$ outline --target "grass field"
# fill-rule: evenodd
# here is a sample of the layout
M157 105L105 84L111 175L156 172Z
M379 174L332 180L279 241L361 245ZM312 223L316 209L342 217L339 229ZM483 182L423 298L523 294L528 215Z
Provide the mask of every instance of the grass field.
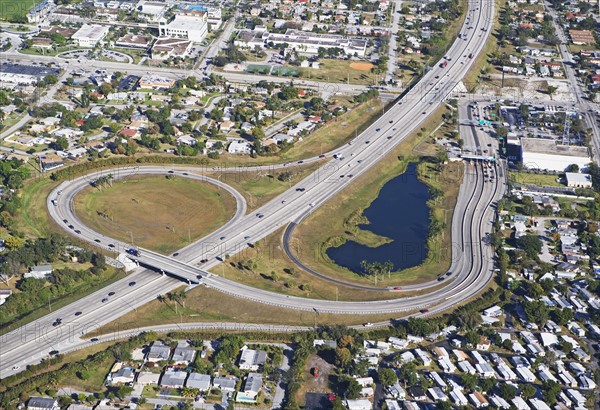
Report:
M274 169L271 171L253 171L233 173L209 173L206 175L216 178L229 185L242 194L246 200L247 204L247 211L250 212L266 203L313 172L324 163L318 162L313 164L303 166L296 164L291 164L285 169ZM290 172L291 176L289 180L283 180L278 177L285 172Z
M311 135L302 141L298 142L288 151L282 155L283 159L288 160L293 160L312 157L328 152L346 143L352 139L382 113L383 104L379 99L374 99L363 103L345 114L339 117L320 128Z
M510 172L510 180L515 183L522 184L529 184L541 186L564 187L567 186L559 181L559 177L556 175L551 175L530 173L520 172Z
M182 178L168 179L164 177L144 176L114 182L112 187L106 187L101 191L91 187L79 194L74 201L74 208L84 224L107 236L127 242L133 241L136 245L165 253L170 253L213 231L230 219L235 211L235 200L227 193L211 185Z
M40 1L36 0L32 1L14 0L0 0L0 20L11 21L16 19L23 18L32 7Z
M301 68L299 76L304 79L323 81L334 83L345 83L356 84L371 85L376 83L376 77L368 70L364 70L351 67L354 62L349 60L321 59L319 69L307 68Z
M45 236L49 233L51 224L54 224L49 217L46 205L46 199L49 193L58 183L46 178L45 179L33 180L27 183L20 193L21 202L22 204L15 218L20 231L24 233L26 237L41 237Z
M393 316L389 314L373 315L335 315L323 313L307 312L281 308L226 295L214 289L198 286L188 292L186 299L180 306L178 303L176 312L175 302L164 302L154 301L147 304L98 329L96 333L88 335L89 337L132 328L172 323L205 322L216 322L214 321L249 323L297 325L304 326L324 325L337 323L346 325L363 323L369 321L373 322L389 319Z

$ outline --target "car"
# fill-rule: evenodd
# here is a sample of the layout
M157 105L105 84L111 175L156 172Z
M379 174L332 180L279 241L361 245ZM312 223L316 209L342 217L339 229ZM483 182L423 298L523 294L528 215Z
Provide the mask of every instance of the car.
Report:
M366 327L372 327L373 325L373 323L367 322L368 323L364 323L363 326Z
M128 282L130 283L127 285L131 287L136 285L136 282L134 281L130 281L132 282Z
M179 255L179 252L176 252L171 255L174 256L174 257Z
M444 280L444 276L441 276L437 278L437 282L438 281L440 282Z
M325 156L326 155L323 154L319 155L319 158L324 158Z
M90 342L96 342L100 339L96 338L92 338L91 337Z
M342 178L346 176L345 175L343 174L338 177Z
M286 203L286 200L282 200L281 203L284 204Z
M353 174L351 174L347 175L348 178L352 178L353 176Z
M450 271L446 273L446 276L451 276L452 274L452 272Z
M174 172L175 171L171 170L167 172L170 174L173 174Z
M378 132L382 129L380 128L378 128L377 127L376 132Z
M439 79L439 75L437 75L436 74L435 79Z
M112 244L108 244L109 249L110 248L114 248L115 246L115 245L111 243Z
M250 238L250 236L244 236L245 241L246 240Z
M98 239L94 239L95 242L99 243L102 242Z
M399 286L397 286L392 289L394 290L401 290L403 289Z
M74 315L77 316L79 316L83 313L80 311L76 311Z
M393 120L389 120L390 125L392 122L393 124Z
M263 216L265 215L262 214L258 215L258 217L259 219L265 217Z
M115 295L115 292L110 292L109 291L108 296L112 296Z
M428 313L429 311L429 309L422 309L421 308L420 313Z
M301 160L296 163L301 164L305 161Z
M182 175L186 176L189 174L187 172L183 172Z
M366 143L364 144L368 144L371 142L368 140L364 142Z
M223 240L227 237L223 236L222 236L218 239Z
M74 229L74 226L73 225L69 225L67 226L71 229Z
M63 219L63 220L64 223L68 223L68 220L67 219Z
M82 231L78 230L73 231L78 234L81 234L81 232Z
M49 355L58 355L59 353L59 351L57 350L53 350L49 352Z
M21 367L16 365L12 367L12 370L17 370Z
M392 138L392 136L388 136L387 138L388 140Z
M104 298L100 301L102 301L102 303L106 303L108 300L108 298Z
M200 263L204 263L208 262L208 259L202 259L200 262Z

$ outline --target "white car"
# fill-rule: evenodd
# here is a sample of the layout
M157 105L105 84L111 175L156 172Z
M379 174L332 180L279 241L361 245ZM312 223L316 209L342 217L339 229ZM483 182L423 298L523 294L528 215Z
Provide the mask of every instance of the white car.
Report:
M12 367L12 370L17 370L21 367L16 365Z
M373 323L368 322L362 325L365 327L372 327L373 325Z

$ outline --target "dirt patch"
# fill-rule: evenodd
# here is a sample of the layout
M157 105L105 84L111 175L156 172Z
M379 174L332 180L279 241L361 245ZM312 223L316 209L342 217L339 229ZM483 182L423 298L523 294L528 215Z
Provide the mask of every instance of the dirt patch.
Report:
M330 380L330 375L335 373L335 366L325 360L317 354L313 354L308 358L305 370L306 372L305 382L302 390L304 394L309 393L330 393L331 389L329 384ZM318 376L315 378L315 368L318 372ZM305 397L302 397L301 402L304 402Z
M373 64L365 62L354 62L350 64L350 68L363 71L370 71L374 66Z

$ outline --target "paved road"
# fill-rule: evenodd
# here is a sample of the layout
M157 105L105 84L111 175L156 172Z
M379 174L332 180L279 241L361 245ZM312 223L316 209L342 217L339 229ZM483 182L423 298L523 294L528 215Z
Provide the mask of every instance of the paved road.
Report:
M446 68L435 67L425 75L419 85L409 92L389 111L357 137L342 160L327 163L316 172L258 210L256 214L248 215L180 251L178 258L167 257L143 250L139 259L142 263L160 268L194 282L201 281L225 293L255 301L283 307L311 311L360 314L372 313L407 314L427 306L430 314L444 310L479 292L492 277L493 256L490 247L482 245L482 239L491 229L493 210L489 206L502 195L503 183L484 183L482 164L466 165L473 167L473 180L468 189L461 190L453 220L453 235L457 235L457 254L466 256L452 260L453 279L446 287L426 295L373 302L349 302L319 301L283 295L252 288L211 274L206 270L220 263L217 259L244 250L247 242L260 239L287 223L300 220L303 216L327 201L353 181L348 175L356 177L366 171L418 127L439 105L466 73L472 61L466 57L470 53L478 54L482 49L492 24L493 2L470 2L465 25L473 27L467 40L455 42L447 54L450 60ZM108 288L75 303L56 313L62 315L64 324L57 329L50 326L54 315L43 318L31 325L4 336L0 354L0 378L13 373L12 366L37 362L47 354L49 346L39 343L46 333L56 333L51 346L60 351L71 350L87 342L78 338L79 329L74 322L81 321L100 324L109 322L177 285L175 279L139 272L139 278L147 282L129 286L127 279L110 286L119 293L103 304L100 300ZM99 236L87 227L79 226L81 233L80 237L93 242ZM48 203L53 217L62 217L53 208L66 212L66 207L54 207ZM86 310L77 321L70 319L81 306ZM208 257L209 261L197 266L200 261ZM302 193L295 190L300 187L306 188ZM157 281L149 286L151 280Z

